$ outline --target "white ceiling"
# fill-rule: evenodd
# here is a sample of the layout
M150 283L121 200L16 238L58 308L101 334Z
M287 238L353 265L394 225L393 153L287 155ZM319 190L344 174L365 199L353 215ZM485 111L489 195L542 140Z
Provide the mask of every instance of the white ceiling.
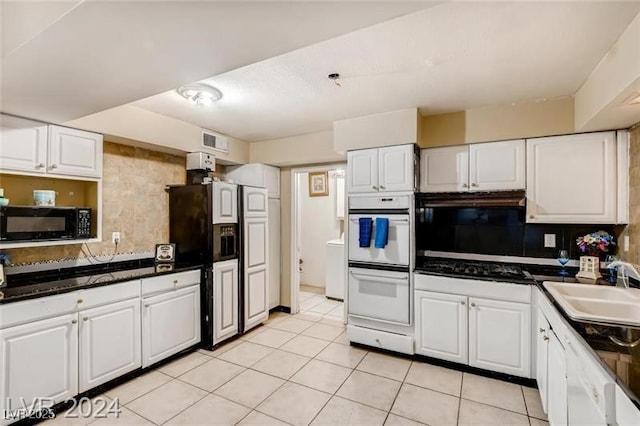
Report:
M360 1L344 3L326 0L277 2L264 1L104 0L34 0L0 0L2 48L0 111L53 122L64 122L166 91L187 83L216 75L429 6L429 2Z
M522 2L298 1L288 2L254 1L89 1L27 2L2 0L2 111L60 123L128 103L245 140L257 141L330 129L334 120L418 106L423 115L574 94L640 9L640 2ZM223 99L210 107L191 106L172 89L202 79L223 91ZM340 88L326 78L332 71L341 73Z

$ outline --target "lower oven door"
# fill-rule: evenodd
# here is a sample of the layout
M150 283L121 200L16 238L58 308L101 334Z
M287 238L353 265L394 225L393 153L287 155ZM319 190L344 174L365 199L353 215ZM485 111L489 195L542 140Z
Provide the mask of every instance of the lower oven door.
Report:
M362 318L406 325L410 324L410 272L400 272L359 268L349 268L348 283L348 315Z

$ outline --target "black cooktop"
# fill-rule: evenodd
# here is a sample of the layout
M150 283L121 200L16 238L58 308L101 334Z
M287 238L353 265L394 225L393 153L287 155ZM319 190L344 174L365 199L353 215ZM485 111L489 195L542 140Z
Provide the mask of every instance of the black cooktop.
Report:
M416 271L436 275L494 281L500 281L527 284L534 284L533 276L519 265L495 262L475 261L456 259L440 258L422 257L417 260L416 267Z

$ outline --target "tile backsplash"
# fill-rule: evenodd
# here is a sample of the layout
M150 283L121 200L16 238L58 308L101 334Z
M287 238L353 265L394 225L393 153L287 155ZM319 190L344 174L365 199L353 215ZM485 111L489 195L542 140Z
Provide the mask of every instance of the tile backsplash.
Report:
M114 253L114 246L111 242L111 233L118 230L121 234L121 243L118 248L118 253L145 252L154 250L156 243L168 242L168 195L164 189L167 184L184 184L186 177L184 157L114 143L104 142L103 186L103 205L102 242L89 244L88 247L93 255L109 255ZM88 256L87 246L79 244L70 245L12 249L7 251L13 264L18 264L65 259L84 258Z

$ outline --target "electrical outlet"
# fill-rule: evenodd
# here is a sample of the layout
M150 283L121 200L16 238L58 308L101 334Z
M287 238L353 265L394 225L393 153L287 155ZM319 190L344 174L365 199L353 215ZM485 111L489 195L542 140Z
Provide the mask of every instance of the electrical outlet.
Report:
M623 251L627 252L629 251L629 247L630 241L629 235L625 235L623 238Z
M119 244L121 239L120 232L112 232L112 243L115 244Z
M547 248L555 248L556 246L556 234L544 234L544 247Z

